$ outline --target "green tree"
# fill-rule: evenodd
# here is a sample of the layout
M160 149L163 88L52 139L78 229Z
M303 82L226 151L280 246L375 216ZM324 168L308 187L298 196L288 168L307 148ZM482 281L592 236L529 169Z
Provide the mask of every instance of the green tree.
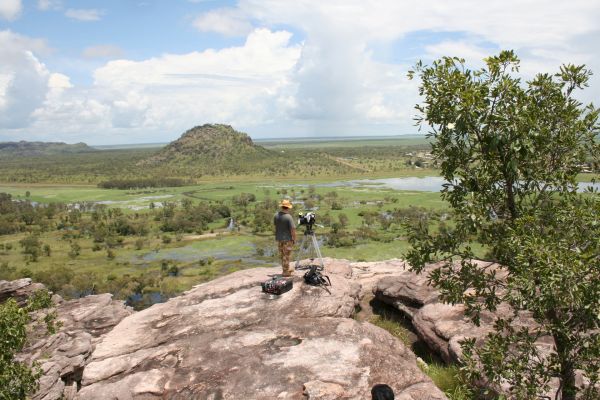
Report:
M50 294L43 289L33 294L25 307L20 308L14 299L10 299L0 305L0 341L2 345L0 349L0 399L24 399L38 387L37 380L41 375L41 370L36 363L31 367L15 360L15 356L25 345L27 337L27 326L30 321L30 312L44 308L50 307L52 303ZM57 327L54 322L56 317L55 312L49 312L44 319L49 332L54 333Z
M136 250L140 250L144 247L145 241L143 238L139 238L135 240L134 246Z
M114 251L109 247L106 247L106 253L107 259L112 260L116 257L116 255Z
M37 234L32 234L22 239L19 243L22 248L22 253L25 254L26 258L31 261L35 262L37 261L42 250L41 243Z
M78 242L73 241L75 242L71 242L70 246L70 250L68 254L70 258L74 259L78 257L79 256L81 251L81 247L78 243Z
M477 325L482 309L494 311L500 303L509 303L515 314L495 322L496 331L489 335L485 345L476 348L474 340L466 340L463 346L468 374L473 379L484 377L494 383L509 382L514 398L531 399L547 389L550 378L560 379L559 395L564 400L576 399L575 371L584 371L591 383L585 395L595 399L592 386L597 382L600 359L600 301L600 277L598 232L598 193L578 195L576 176L586 160L600 154L598 112L592 105L584 106L573 97L575 91L586 86L591 73L582 66L565 65L556 75L540 74L525 84L518 76L519 60L512 51L505 51L486 60L486 67L475 71L467 68L462 59L445 57L428 66L419 62L409 76L421 78L420 93L424 102L416 107L420 114L416 123L429 129L433 152L446 182L441 195L452 207L455 226L432 234L426 218L410 227L409 240L413 247L406 256L415 271L421 272L426 263L439 260L446 261L430 273L431 282L441 291L444 301L465 304L466 312ZM486 258L501 265L495 268L482 268L471 262L475 257L472 245L476 241L488 252ZM517 328L512 322L522 310L531 311L538 327ZM554 340L554 352L549 356L540 355L534 341L549 334Z
M340 224L343 228L347 227L349 220L348 216L344 213L340 213L338 216L338 220Z
M193 204L190 198L184 198L181 202L183 209L187 212L189 212L190 211Z

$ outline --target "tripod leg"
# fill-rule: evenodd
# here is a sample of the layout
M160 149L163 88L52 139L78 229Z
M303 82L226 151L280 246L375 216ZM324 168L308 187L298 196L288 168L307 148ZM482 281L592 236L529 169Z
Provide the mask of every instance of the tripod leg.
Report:
M318 241L315 235L312 235L312 244L320 261L321 269L324 269L324 264Z
M298 250L296 262L295 267L295 269L298 269L300 265L301 256L303 253L304 246L306 241L306 236L303 236L300 246Z

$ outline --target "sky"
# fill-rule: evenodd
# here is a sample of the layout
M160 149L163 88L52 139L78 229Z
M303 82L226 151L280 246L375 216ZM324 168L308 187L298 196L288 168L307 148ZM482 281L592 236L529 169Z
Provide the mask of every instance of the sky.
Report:
M473 68L483 67L483 59L504 49L514 49L522 61L521 74L526 81L539 72L556 72L562 63L586 64L595 74L580 100L600 104L600 0L486 0L411 0L249 0L229 1L195 0L0 0L0 141L24 140L82 142L94 145L167 142L180 136L186 129L206 123L225 123L256 138L416 134L414 105L419 102L417 81L407 79L407 72L419 59L427 63L443 56L460 56Z

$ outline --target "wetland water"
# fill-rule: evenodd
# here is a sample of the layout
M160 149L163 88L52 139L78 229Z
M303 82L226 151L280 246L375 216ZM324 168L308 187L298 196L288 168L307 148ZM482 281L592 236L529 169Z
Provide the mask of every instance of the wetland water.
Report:
M394 178L372 179L366 179L346 181L340 181L329 183L314 185L322 187L355 187L366 188L370 187L377 188L383 188L404 191L414 191L437 192L441 190L445 180L441 177L414 177ZM600 183L580 182L578 190L580 192L585 191L587 187L591 186L600 191Z
M157 251L141 252L131 258L127 261L137 264L147 265L149 263L164 260L178 262L193 262L208 258L212 258L217 261L240 261L245 264L249 265L272 266L275 264L267 253L265 257L258 256L256 243L246 238L237 236L232 236L195 242L178 247L163 248Z

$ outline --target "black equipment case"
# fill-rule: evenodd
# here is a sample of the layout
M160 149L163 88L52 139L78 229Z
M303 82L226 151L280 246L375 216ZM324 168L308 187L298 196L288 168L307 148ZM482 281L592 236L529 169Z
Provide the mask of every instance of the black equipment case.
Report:
M293 285L293 281L291 277L276 276L271 279L261 284L262 288L262 291L269 294L280 295L292 289Z

